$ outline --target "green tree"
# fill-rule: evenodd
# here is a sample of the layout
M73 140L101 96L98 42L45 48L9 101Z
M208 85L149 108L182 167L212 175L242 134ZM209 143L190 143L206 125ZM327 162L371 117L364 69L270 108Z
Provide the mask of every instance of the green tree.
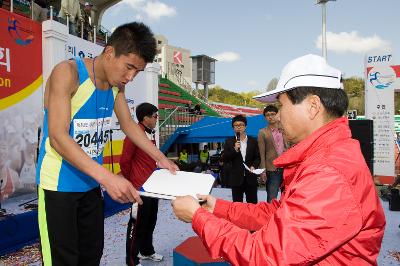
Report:
M362 115L366 114L365 113L365 107L364 102L365 98L364 79L357 77L351 77L343 80L343 85L349 99L349 105L348 109L351 110L357 110L357 114Z
M263 104L252 99L252 97L261 93L262 92L256 91L238 93L227 90L218 85L209 90L209 100L212 101L241 106L258 107L259 107L263 106Z

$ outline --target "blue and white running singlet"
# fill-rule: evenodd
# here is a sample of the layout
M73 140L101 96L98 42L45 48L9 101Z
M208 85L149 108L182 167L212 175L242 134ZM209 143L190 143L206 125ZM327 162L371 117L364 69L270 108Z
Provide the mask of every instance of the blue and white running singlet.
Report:
M115 98L118 92L118 88L114 87L107 90L96 89L88 74L85 64L81 58L76 58L77 69L79 77L79 87L75 94L71 100L71 120L69 134L89 157L101 164L103 160L103 149L110 136L110 130ZM48 116L47 109L45 109L43 125L43 138L41 144L39 158L36 173L36 183L43 189L54 191L71 192L85 192L91 190L99 185L97 181L74 167L61 157L50 145L48 133Z

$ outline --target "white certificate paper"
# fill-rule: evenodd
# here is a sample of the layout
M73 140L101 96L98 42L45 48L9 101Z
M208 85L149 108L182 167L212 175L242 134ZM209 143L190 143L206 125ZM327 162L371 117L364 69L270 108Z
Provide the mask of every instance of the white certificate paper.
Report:
M257 175L259 175L265 171L265 168L259 169L255 169L252 171L244 162L243 164L248 171Z
M174 199L178 196L184 196L188 195L192 196L197 199L196 194L206 195L210 194L212 187L214 183L215 179L211 174L205 174L181 171L177 171L176 175L172 174L166 169L161 169L155 171L143 185L141 191L139 191L140 195L159 198L166 199Z

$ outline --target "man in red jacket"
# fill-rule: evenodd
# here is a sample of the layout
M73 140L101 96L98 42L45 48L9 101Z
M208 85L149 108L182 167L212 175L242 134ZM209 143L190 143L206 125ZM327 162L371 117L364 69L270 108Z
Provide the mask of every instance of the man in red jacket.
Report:
M128 266L141 265L138 259L149 259L155 261L161 261L163 256L155 252L153 245L153 234L157 219L158 205L158 199L142 196L143 205L132 204L130 219L127 226L126 248L126 262ZM124 139L123 149L120 164L122 175L130 181L137 190L139 190L156 168L156 161L154 160L134 144L127 138ZM136 107L136 116L142 129L150 140L156 145L155 136L155 130L158 118L157 107L149 103L142 103Z
M348 106L348 98L342 87L340 71L329 66L321 56L307 55L289 62L283 70L277 88L254 98L264 102L276 96L281 104L278 116L282 125L285 138L295 145L274 160L274 166L284 168L284 191L280 200L274 200L270 203L263 202L258 204L234 203L208 196L198 196L207 201L203 208L199 206L198 201L189 196L177 198L173 203L174 212L181 220L192 223L193 230L197 233L213 257L222 257L233 265L376 265L385 227L385 217L368 168L362 155L359 142L352 139L347 118L342 117Z

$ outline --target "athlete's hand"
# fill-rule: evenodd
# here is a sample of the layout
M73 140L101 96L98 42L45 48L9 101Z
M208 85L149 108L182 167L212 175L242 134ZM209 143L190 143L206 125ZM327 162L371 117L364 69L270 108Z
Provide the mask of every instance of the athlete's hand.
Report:
M142 201L139 195L139 194L128 180L121 176L113 174L110 173L111 178L107 177L102 185L104 186L107 192L113 200L117 201L121 203L125 203L132 202L132 203L137 202L138 204L142 204Z
M175 174L179 169L179 167L174 163L166 157L163 158L157 162L157 166L160 168L168 169L172 174Z

